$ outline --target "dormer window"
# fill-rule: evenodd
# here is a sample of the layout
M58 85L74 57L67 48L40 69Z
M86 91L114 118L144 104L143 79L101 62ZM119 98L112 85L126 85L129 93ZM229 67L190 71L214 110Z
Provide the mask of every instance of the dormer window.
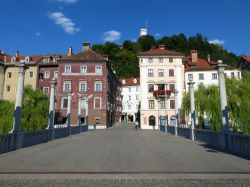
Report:
M47 63L51 60L47 57L43 59L43 62Z
M16 57L12 57L14 58L11 58L11 63L16 63Z
M30 61L30 57L26 56L28 57L25 57L25 62L29 62Z

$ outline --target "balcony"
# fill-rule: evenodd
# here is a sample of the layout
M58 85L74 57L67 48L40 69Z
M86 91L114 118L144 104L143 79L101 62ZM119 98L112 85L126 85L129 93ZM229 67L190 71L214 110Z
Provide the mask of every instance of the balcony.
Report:
M156 99L165 98L167 98L167 100L170 96L172 92L171 90L157 90L153 91L153 94Z

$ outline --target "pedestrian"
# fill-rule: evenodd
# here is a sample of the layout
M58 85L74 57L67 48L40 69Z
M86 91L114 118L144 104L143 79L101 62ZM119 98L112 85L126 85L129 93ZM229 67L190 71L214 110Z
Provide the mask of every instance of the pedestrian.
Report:
M139 124L137 120L135 123L135 128L137 131L138 127Z

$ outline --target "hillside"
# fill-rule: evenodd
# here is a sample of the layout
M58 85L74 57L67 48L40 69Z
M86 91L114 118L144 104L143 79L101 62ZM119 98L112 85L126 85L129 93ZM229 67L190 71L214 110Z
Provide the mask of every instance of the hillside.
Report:
M139 77L139 67L137 57L137 53L141 51L146 51L156 47L161 44L165 45L167 49L176 51L184 53L187 57L189 55L189 51L194 49L198 51L199 58L205 58L206 60L208 54L210 54L212 60L216 61L220 59L225 63L233 67L237 66L239 59L240 58L233 53L230 53L220 45L212 44L208 42L207 38L200 34L199 33L194 36L188 38L182 33L178 35L169 36L165 36L158 40L157 40L152 36L149 35L141 37L135 42L130 41L128 40L124 41L122 45L118 45L114 43L109 43L93 45L93 50L100 54L104 55L108 55L113 67L116 71L118 78L135 77Z

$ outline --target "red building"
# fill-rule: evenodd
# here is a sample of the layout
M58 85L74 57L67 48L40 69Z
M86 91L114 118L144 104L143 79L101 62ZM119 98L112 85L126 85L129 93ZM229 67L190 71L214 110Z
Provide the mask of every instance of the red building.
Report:
M56 107L64 121L66 120L68 103L68 93L71 92L71 124L77 124L78 116L78 97L82 97L81 104L81 111L82 121L85 122L86 104L86 100L88 97L88 109L89 113L88 118L89 127L93 126L96 122L98 128L105 128L110 126L117 121L117 105L119 105L119 101L117 101L117 95L119 95L119 89L117 88L120 84L112 70L110 63L108 59L94 52L90 47L90 43L84 43L82 52L75 54L72 53L72 48L69 48L68 55L59 60L58 69L58 75L56 97L57 103Z

